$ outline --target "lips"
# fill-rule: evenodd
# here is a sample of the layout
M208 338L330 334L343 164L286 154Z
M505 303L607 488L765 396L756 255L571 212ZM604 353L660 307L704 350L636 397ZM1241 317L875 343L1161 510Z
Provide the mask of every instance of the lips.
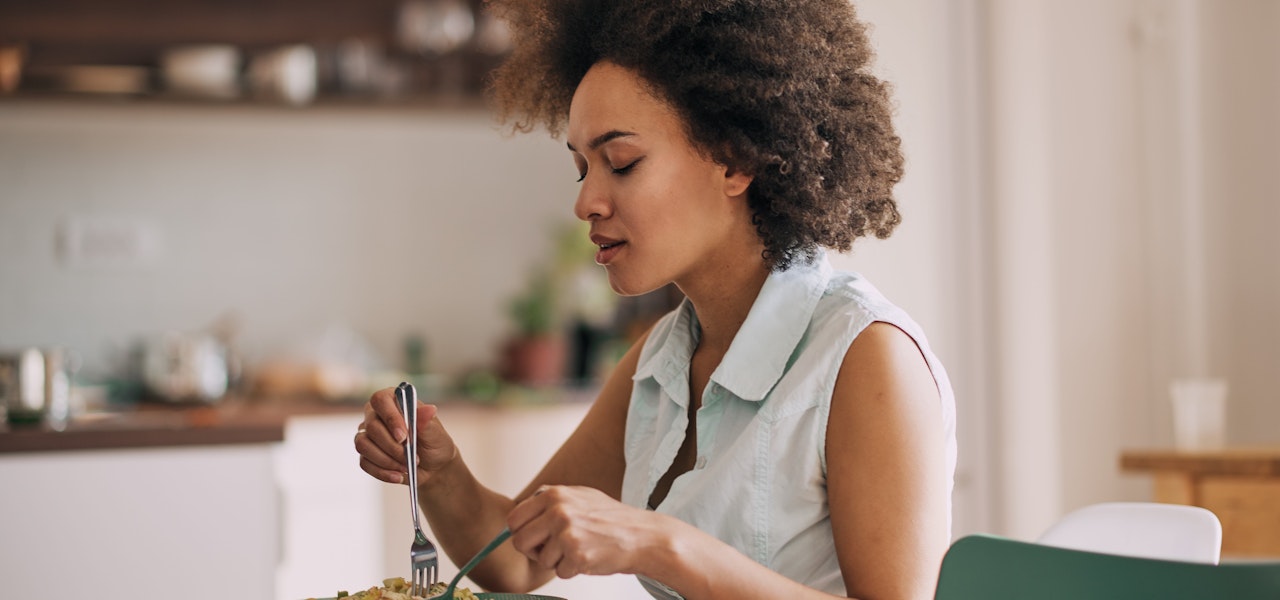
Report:
M590 238L592 242L600 248L595 257L595 263L602 265L608 265L626 245L626 241L608 237L598 234L592 234Z

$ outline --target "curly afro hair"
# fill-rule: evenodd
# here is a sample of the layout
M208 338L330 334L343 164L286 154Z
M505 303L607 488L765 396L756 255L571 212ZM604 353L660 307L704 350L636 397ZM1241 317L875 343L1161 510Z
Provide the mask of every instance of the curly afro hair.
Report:
M672 105L684 122L690 142L717 163L754 174L748 194L754 224L765 246L763 257L776 271L786 269L798 259L811 260L820 246L847 252L855 239L871 234L885 239L902 219L891 191L904 172L901 143L893 128L889 85L869 72L874 52L849 0L492 0L493 9L509 23L516 45L510 57L495 71L489 88L502 120L523 133L543 125L557 138L563 133L573 93L589 67L606 60L640 74L657 97Z

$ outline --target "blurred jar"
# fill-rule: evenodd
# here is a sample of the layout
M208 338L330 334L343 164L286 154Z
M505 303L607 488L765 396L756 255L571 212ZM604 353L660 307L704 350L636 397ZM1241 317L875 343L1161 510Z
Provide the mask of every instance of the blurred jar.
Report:
M254 57L249 65L249 78L255 95L267 99L295 105L307 104L313 100L317 92L318 72L318 65L316 53L310 46L298 44L280 47Z
M231 99L239 96L240 90L239 70L241 58L239 50L234 46L221 44L177 46L167 49L161 59L161 67L166 86L171 91L179 94L207 98Z
M16 90L21 80L22 69L25 59L25 49L19 45L0 45L0 93L11 93Z
M71 415L71 385L72 357L69 352L61 348L53 348L44 351L44 391L45 397L44 420L55 429L62 429Z
M13 353L0 354L0 406L7 421L12 424L31 424L45 422L60 429L70 417L70 382L68 354L64 349L55 348L42 351L36 348L29 348Z
M150 397L173 403L197 402L212 403L222 400L227 393L229 381L225 347L212 336L171 332L152 339L144 344L141 359L141 370L143 383Z
M396 37L401 47L411 52L441 55L455 50L470 40L476 28L475 16L469 4L462 0L407 0L400 5L396 23Z

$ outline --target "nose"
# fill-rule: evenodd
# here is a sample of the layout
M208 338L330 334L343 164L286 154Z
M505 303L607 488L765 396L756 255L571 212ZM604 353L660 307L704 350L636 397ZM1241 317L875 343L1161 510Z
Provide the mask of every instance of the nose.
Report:
M588 222L593 222L610 218L612 211L612 202L603 186L597 185L589 174L584 180L575 203L574 212L578 219Z

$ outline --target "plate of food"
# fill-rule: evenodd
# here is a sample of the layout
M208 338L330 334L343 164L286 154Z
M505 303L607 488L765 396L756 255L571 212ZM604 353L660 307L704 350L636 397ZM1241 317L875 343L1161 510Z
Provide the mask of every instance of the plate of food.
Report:
M432 585L426 597L410 596L409 591L410 585L403 577L395 577L383 581L381 586L375 586L368 589L354 592L339 591L335 596L324 598L312 598L307 600L425 600L446 592L447 582L438 582ZM476 594L467 588L457 587L451 600L566 600L560 597L532 594L480 592Z

